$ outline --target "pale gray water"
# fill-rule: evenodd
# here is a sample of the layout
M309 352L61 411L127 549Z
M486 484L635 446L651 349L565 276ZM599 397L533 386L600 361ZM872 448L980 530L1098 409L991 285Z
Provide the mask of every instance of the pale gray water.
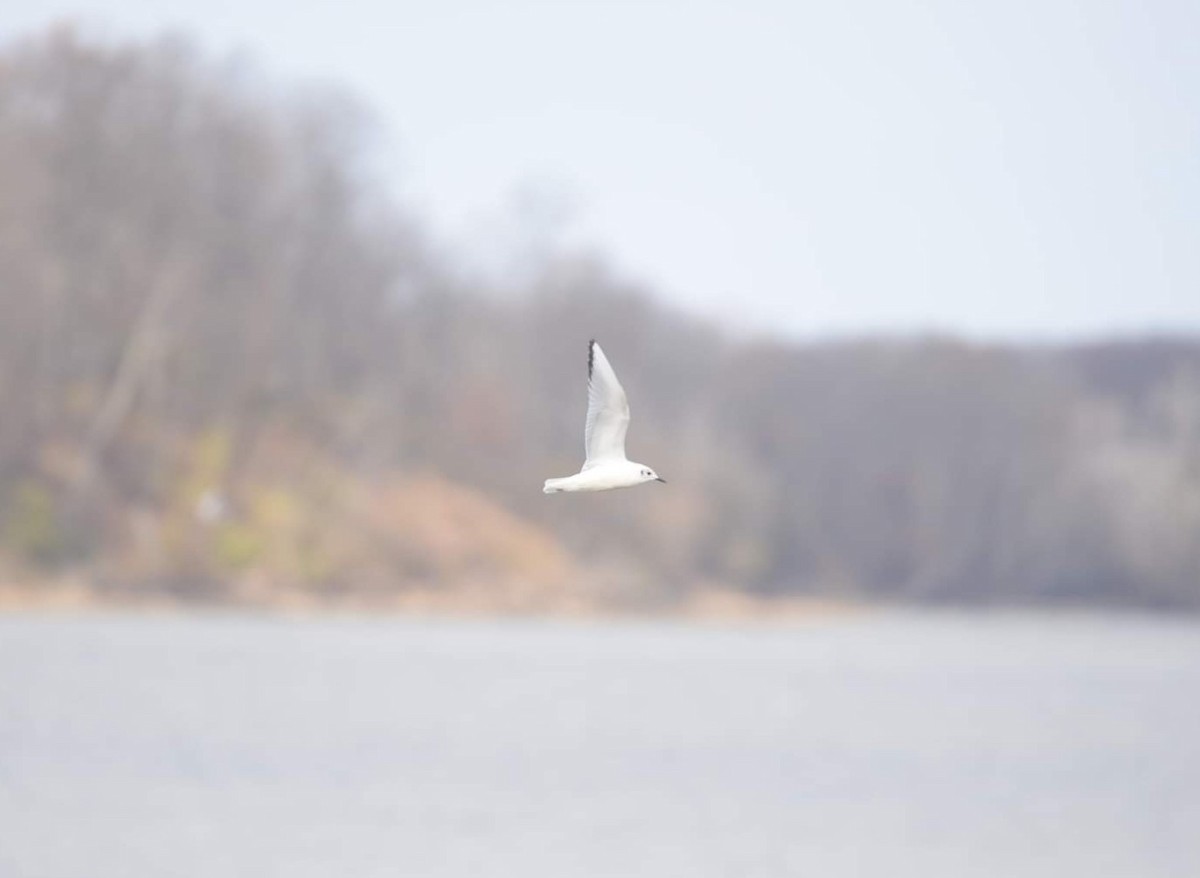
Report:
M784 629L536 622L293 621L224 616L0 617L0 877L129 876L373 876L563 878L574 876L1055 876L1194 876L1200 873L1200 624L1143 617L904 614L811 622Z

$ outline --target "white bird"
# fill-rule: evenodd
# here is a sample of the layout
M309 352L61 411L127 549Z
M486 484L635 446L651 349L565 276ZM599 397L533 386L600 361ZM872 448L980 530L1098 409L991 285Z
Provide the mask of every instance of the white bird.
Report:
M595 340L590 340L588 351L588 406L585 431L585 462L580 472L569 477L546 479L543 489L544 493L598 491L634 486L651 481L665 482L650 467L626 459L625 438L630 418L626 395L604 353Z

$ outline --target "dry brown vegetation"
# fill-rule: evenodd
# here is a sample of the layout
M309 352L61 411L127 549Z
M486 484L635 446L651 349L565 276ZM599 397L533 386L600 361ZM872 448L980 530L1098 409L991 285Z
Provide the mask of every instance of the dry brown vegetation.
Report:
M1073 601L1200 607L1200 342L1144 340L1061 348L981 347L942 338L826 343L735 342L713 327L667 309L593 260L562 255L530 266L503 285L464 280L369 173L369 117L344 96L285 92L235 65L212 64L180 39L115 46L61 28L0 53L0 556L7 585L120 599L183 599L517 609L739 604L736 595L981 602ZM592 497L544 498L540 480L578 467L583 416L582 346L591 335L603 340L626 383L636 415L629 450L664 473L671 485Z

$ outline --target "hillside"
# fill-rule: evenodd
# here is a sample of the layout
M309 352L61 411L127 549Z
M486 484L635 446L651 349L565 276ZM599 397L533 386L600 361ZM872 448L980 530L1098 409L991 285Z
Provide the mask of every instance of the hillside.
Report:
M596 258L557 253L502 281L469 279L370 173L370 114L342 96L288 90L208 59L175 37L140 45L109 45L63 28L0 53L0 399L0 572L13 593L65 582L95 598L411 605L451 594L460 605L484 609L672 604L711 587L746 595L854 600L1200 606L1200 339L1116 339L1061 347L980 345L944 338L871 339L813 344L731 338L719 328L669 309ZM631 456L651 463L671 484L593 497L543 497L541 479L578 468L584 407L583 345L601 338L632 398Z

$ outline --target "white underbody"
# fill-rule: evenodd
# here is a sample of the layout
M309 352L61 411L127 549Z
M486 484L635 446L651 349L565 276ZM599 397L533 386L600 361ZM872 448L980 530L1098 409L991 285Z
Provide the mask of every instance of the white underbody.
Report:
M636 486L650 480L644 474L647 469L643 465L626 460L599 462L585 468L580 472L569 477L546 479L543 492L548 494L559 492L588 492L609 490Z

